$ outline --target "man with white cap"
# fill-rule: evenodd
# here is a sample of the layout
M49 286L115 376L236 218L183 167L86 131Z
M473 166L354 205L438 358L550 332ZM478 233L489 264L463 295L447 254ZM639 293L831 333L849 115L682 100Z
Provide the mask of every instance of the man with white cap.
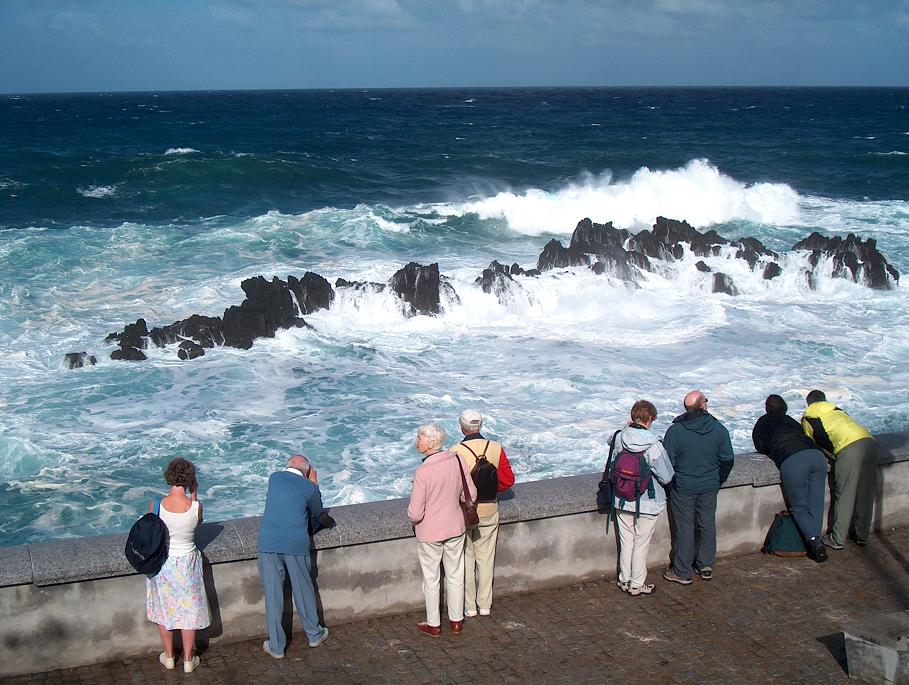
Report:
M509 489L516 480L502 444L485 438L481 433L483 418L476 409L466 409L460 414L459 421L464 439L450 449L464 458L476 486L478 495L477 510L479 517L479 526L467 532L465 551L465 617L473 617L477 615L488 616L491 610L493 577L499 518L496 493Z

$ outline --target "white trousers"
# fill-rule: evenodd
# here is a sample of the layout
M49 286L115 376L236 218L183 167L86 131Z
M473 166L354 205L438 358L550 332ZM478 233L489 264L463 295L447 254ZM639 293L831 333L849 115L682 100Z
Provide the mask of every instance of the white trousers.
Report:
M632 588L640 588L645 584L647 573L647 561L649 548L655 528L658 516L641 514L636 520L633 512L618 511L616 516L619 534L619 581L627 584Z
M497 510L488 516L481 517L478 527L467 532L465 551L465 608L474 611L479 609L490 610L492 603L492 593L499 515Z
M449 621L463 621L464 599L464 556L465 534L457 536L441 542L418 542L418 552L423 578L422 588L426 607L426 622L431 626L440 626L440 562L445 572L445 592Z

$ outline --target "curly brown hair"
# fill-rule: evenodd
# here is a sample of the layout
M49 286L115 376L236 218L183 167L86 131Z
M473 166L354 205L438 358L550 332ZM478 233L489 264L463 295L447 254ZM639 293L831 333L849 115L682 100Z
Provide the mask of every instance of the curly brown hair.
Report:
M181 456L170 461L164 472L164 478L166 483L171 486L175 486L189 487L195 482L196 476L196 470L194 464Z

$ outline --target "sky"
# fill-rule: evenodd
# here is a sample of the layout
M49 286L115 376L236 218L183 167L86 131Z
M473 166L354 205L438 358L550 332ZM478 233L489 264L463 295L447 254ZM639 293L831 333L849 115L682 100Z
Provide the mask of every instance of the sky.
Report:
M909 0L132 0L0 0L0 93L34 92L493 86L814 86L909 86Z

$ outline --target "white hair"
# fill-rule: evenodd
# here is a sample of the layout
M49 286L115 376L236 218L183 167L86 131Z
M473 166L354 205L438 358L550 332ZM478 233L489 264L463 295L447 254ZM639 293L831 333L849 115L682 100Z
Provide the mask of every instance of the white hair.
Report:
M311 464L305 455L292 455L287 462L287 467L300 470L302 473L307 474L311 468Z
M430 442L432 450L441 450L443 447L446 440L446 433L441 427L435 424L424 424L419 427L417 432L418 436L422 435Z

